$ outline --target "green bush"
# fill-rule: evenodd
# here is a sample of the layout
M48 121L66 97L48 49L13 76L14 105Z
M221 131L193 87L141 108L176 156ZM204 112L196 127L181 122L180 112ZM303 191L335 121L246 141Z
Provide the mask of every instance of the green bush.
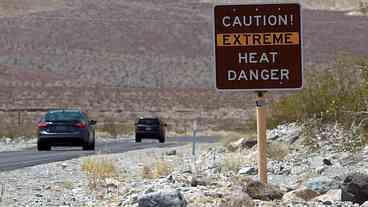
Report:
M362 119L364 116L357 116L358 112L367 111L368 79L368 59L349 57L344 56L337 59L333 67L319 70L316 68L307 68L305 76L305 88L301 91L289 96L280 99L272 104L271 111L270 126L274 127L283 122L295 122L312 118L322 120L323 123L334 122L339 122L345 126L349 126L355 121Z
M301 91L280 99L272 103L271 108L271 116L268 124L273 127L285 122L299 122L304 126L303 135L304 138L303 145L313 151L319 148L317 139L315 135L318 134L318 130L325 124L333 124L337 123L347 131L347 136L341 145L340 150L345 151L357 152L368 143L368 113L367 109L368 97L368 58L359 58L347 56L340 56L332 67L326 68L307 68L305 76L305 88Z

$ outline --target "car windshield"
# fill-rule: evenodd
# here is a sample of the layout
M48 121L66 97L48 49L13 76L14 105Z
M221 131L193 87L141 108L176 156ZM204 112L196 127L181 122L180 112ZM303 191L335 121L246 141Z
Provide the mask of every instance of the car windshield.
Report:
M73 121L82 120L82 115L80 112L74 111L54 111L52 112L48 112L45 117L45 121Z
M159 120L157 119L140 119L138 122L138 124L153 125L159 125Z

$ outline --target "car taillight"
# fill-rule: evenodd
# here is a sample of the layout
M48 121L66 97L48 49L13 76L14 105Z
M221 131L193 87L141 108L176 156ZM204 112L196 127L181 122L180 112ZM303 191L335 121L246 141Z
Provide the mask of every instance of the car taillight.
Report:
M75 127L80 128L86 128L86 124L85 124L81 122L74 124Z
M44 122L40 122L39 124L38 122L38 128L40 129L44 129L48 127L48 124Z

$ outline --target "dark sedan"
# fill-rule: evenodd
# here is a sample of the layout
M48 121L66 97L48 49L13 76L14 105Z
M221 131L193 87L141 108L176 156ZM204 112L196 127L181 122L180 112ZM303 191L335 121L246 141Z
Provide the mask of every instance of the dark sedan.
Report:
M46 113L46 115L42 118L38 124L38 140L37 145L39 151L47 150L51 150L51 146L82 146L84 150L95 150L95 129L96 121L88 119L87 115L83 112L79 110L53 110Z
M141 142L143 138L156 139L158 139L160 143L164 143L165 142L166 132L165 128L167 125L159 118L147 118L141 117L140 119L139 117L135 124L135 138L136 142Z

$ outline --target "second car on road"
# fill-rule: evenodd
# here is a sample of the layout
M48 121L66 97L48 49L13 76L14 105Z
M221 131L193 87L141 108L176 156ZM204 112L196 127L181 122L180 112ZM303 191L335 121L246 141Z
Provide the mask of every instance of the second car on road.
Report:
M148 118L140 117L142 118L138 118L135 124L135 138L136 142L141 142L143 138L156 139L158 139L160 143L165 143L166 133L165 127L168 126L159 118Z

